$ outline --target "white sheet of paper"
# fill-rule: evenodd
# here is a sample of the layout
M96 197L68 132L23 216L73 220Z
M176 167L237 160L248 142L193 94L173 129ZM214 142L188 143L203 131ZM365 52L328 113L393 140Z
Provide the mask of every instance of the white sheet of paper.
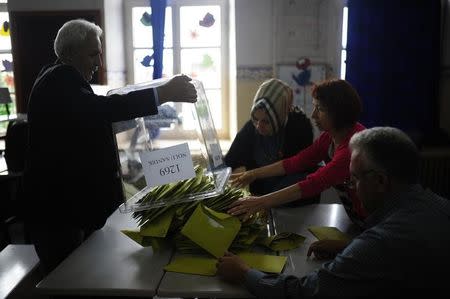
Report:
M216 167L222 164L223 164L222 153L221 153L219 145L215 143L211 143L210 146L214 167Z
M147 185L149 187L157 186L173 182L177 182L183 180L195 177L195 173L193 163L188 145L187 143L177 145L158 150L143 152L140 153L141 160Z

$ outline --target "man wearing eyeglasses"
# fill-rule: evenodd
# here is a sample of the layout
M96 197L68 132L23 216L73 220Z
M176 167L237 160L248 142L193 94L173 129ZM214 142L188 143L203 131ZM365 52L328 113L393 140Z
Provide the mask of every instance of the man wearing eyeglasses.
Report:
M284 275L269 275L250 268L238 257L228 252L218 262L218 273L225 279L236 282L240 278L256 297L279 298L295 298L328 296L339 297L359 296L382 297L400 294L419 294L429 296L435 293L449 292L448 269L450 269L450 202L428 190L424 190L418 183L418 171L419 155L416 146L404 133L397 129L388 127L380 127L365 130L354 135L350 141L351 157L350 170L352 179L350 183L355 189L369 215L366 221L366 230L350 242L350 244L331 261L327 262L319 269L301 278ZM310 250L316 254L317 250L312 244Z

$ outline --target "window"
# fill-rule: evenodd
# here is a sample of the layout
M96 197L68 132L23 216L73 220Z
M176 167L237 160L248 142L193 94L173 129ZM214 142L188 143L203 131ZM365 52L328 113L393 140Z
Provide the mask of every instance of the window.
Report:
M10 37L9 22L9 17L5 3L0 3L0 87L7 87L11 95L12 103L8 104L8 109L11 114L15 114L16 112L15 100L14 77L12 65L11 41ZM7 115L6 105L2 104L0 106L0 115Z
M227 11L226 0L168 0L166 10L163 61L163 77L168 77L178 73L183 73L203 82L217 132L222 137L228 135L228 81L226 77L227 70L224 66L228 65L228 41L226 29ZM127 55L128 82L132 84L144 82L152 80L153 68L149 58L153 54L152 28L149 24L151 9L147 0L133 0L125 2L126 41ZM175 104L174 107L183 119L182 124L174 126L161 133L166 137L176 137L177 130L195 130L195 124L193 118L182 110L182 105Z
M341 79L345 79L346 75L346 61L347 53L346 49L347 43L348 20L348 7L344 7L343 10L343 18L342 29L341 56L340 73L340 77Z

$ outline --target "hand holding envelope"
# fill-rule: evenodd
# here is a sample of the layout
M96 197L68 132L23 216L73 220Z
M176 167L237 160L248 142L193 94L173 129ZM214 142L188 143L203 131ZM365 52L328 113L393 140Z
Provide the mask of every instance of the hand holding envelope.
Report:
M311 244L308 250L307 254L308 258L313 252L316 258L325 260L328 259L332 259L339 253L351 242L351 238L346 234L342 232L336 227L328 227L312 226L307 229L319 240Z

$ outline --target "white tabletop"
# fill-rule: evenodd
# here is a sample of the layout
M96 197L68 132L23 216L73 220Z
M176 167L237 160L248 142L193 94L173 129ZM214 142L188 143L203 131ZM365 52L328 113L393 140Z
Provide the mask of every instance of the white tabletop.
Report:
M320 267L324 260L318 260L313 256L307 258L307 252L310 244L318 240L308 231L308 226L329 226L336 227L342 231L352 236L358 234L358 229L350 220L341 204L319 204L315 205L310 205L294 208L280 208L272 209L273 222L276 233L287 232L293 232L305 236L307 240L298 248L281 254L288 257L283 273L301 277Z
M172 253L168 251L154 254L151 248L143 248L121 233L121 229L137 227L130 214L122 214L117 211L110 218L103 229L95 233L47 277L38 286L39 290L49 294L98 295L131 296L152 296L157 295L161 297L205 297L228 298L248 298L253 296L242 286L230 284L217 277L212 277L168 272L164 274L163 268L169 261ZM345 232L354 234L354 229L352 224L341 205L335 204L328 205L323 204L294 208L276 208L272 212L276 232L293 232L301 234L308 238L300 248L287 252L288 260L284 273L302 276L312 270L319 267L322 262L314 259L306 259L306 253L309 245L316 240L306 228L312 225L327 226L335 226Z
M158 289L157 295L160 297L176 297L221 298L252 298L253 296L248 292L244 286L232 284L226 282L222 280L217 276L205 276L185 274L170 272L166 272Z
M171 251L154 253L151 247L142 247L121 233L120 229L135 228L136 225L130 214L122 214L117 210L109 219L104 228L96 232L77 249L40 283L37 287L41 293L54 294L94 296L134 296L151 297L155 295L159 283L164 274L163 267L170 261Z
M9 245L1 251L0 258L0 298L6 298L13 290L25 277L32 270L38 265L39 259L32 245Z

